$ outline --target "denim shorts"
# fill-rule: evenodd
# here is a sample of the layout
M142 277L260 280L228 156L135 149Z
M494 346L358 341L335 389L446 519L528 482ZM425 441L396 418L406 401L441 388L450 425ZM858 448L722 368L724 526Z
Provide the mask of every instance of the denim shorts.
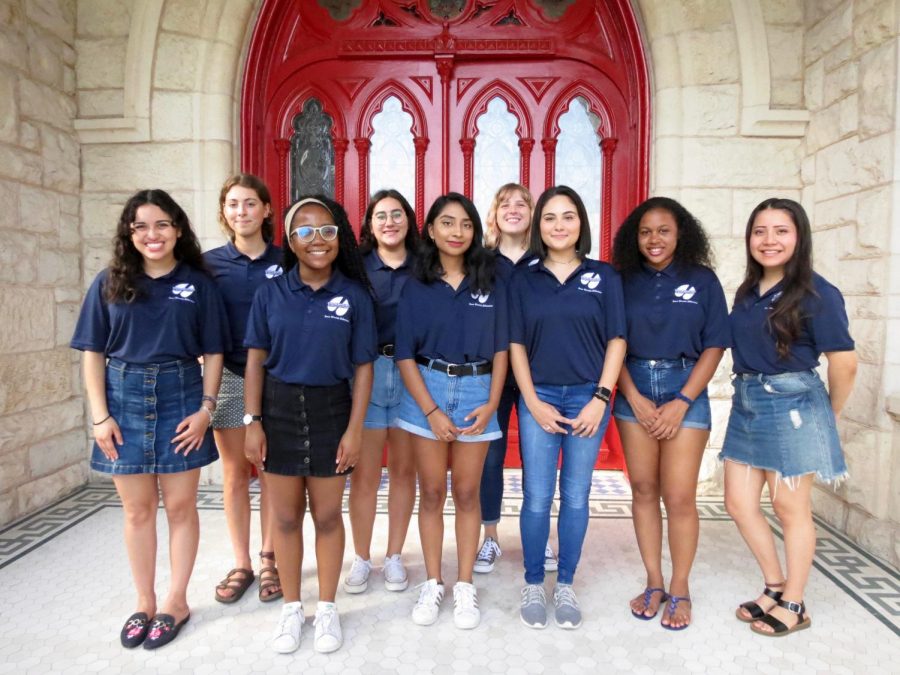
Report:
M364 423L365 429L381 429L398 427L400 402L405 389L401 376L393 358L379 355L374 364L374 376L371 396Z
M120 428L124 443L118 447L118 460L108 460L95 442L90 463L92 469L106 474L164 474L188 471L210 464L218 458L211 431L207 432L200 447L187 454L183 452L175 453L176 445L170 441L177 435L176 428L185 418L199 411L203 392L201 367L197 361L192 359L153 364L133 364L111 358L106 367L105 379L108 411Z
M454 425L461 428L470 426L474 421L463 419L475 409L488 401L491 383L491 374L472 376L452 376L418 363L419 371L434 402L450 418ZM404 390L400 405L398 426L411 433L434 440L438 440L431 431L428 419L408 391ZM459 435L455 441L475 443L494 440L503 436L498 424L495 412L484 430L480 435Z
M308 386L286 383L266 373L262 402L262 424L268 447L263 469L268 473L289 476L329 477L350 474L351 468L338 475L335 469L338 447L349 423L352 399L349 382L345 381L333 386Z
M213 429L222 429L243 428L244 402L244 378L223 367L222 377L212 424Z
M847 470L828 394L822 381L814 370L773 375L757 374L737 374L733 381L734 392L731 412L724 442L719 458L774 472L786 479L814 473L824 482L832 482L846 477Z
M658 406L674 400L687 381L695 365L695 361L691 359L657 360L640 359L629 357L626 361L625 366L639 393ZM681 423L680 427L711 430L711 410L707 391L705 388L695 399L693 404L688 408ZM615 398L612 415L617 419L638 424L636 416L624 395L620 391Z

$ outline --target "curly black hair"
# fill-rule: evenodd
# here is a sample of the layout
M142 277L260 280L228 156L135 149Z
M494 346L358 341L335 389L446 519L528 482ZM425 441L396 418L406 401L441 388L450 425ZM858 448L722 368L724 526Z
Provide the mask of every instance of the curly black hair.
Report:
M474 204L464 195L454 192L450 192L437 198L427 213L423 234L414 266L414 274L422 282L431 283L440 279L444 273L440 260L439 251L432 236L427 231L435 222L448 203L457 203L462 207L473 224L473 241L464 254L463 264L465 274L469 277L472 288L480 293L488 293L493 289L494 281L495 256L492 252L483 246L483 230L480 217Z
M544 208L550 199L557 196L567 197L574 205L579 218L580 228L579 238L576 244L576 254L582 261L590 253L591 247L590 221L583 201L576 191L567 185L557 185L546 189L540 196L535 204L532 217L529 251L529 255L538 256L542 261L548 256L548 250L542 238L540 225Z
M359 282L374 296L373 290L366 274L361 253L345 210L339 203L321 194L302 195L285 212L282 268L287 271L298 265L298 259L291 248L289 240L290 222L286 222L286 218L296 204L305 199L313 199L324 204L333 216L334 224L338 226L338 253L334 264L344 275Z
M797 233L797 243L793 254L784 267L783 293L767 316L769 325L776 338L776 348L780 358L789 356L791 344L799 337L806 316L803 310L803 301L808 295L817 296L813 283L812 238L810 222L805 210L798 202L787 198L769 198L758 204L750 214L745 231L745 245L747 266L744 279L736 292L735 303L740 302L758 286L763 274L763 267L751 256L750 241L756 217L764 210L777 209L787 213L795 225Z
M168 215L180 235L176 240L174 254L176 260L183 262L200 271L206 271L203 261L201 247L185 212L168 193L160 189L146 189L137 192L128 199L120 215L113 241L113 256L109 266L109 273L104 286L107 302L132 302L144 296L137 283L139 275L143 272L143 258L134 245L132 229L139 207L147 205L155 205Z
M644 201L627 216L616 234L613 244L612 257L614 266L622 273L627 275L638 271L645 260L639 249L638 238L641 220L647 212L657 209L665 210L674 217L677 227L677 243L673 260L678 264L686 266L700 265L713 269L713 256L708 238L699 220L677 201L667 197L653 197Z
M386 198L393 198L399 202L407 220L407 233L404 240L406 251L415 252L419 246L420 235L414 210L409 203L400 192L394 189L382 189L373 194L366 209L359 235L359 247L361 254L365 256L377 247L377 242L372 229L372 217L377 203Z

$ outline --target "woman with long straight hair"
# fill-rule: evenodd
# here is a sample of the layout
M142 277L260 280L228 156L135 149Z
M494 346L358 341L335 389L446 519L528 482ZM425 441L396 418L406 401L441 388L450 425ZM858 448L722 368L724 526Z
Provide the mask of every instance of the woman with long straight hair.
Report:
M426 216L422 247L415 266L415 277L406 284L398 307L396 360L407 389L400 406L400 427L412 433L420 493L418 522L427 576L412 614L413 622L428 626L437 620L445 589L441 566L444 531L443 511L447 494L447 472L449 468L454 505L458 568L458 580L453 589L455 626L465 629L475 628L481 620L472 574L477 551L481 517L479 485L489 442L502 436L495 416L507 368L508 333L505 285L494 276L494 256L483 248L481 221L471 200L457 193L447 193L436 200Z
M414 211L406 199L395 189L377 191L368 203L360 233L360 248L367 274L375 295L375 315L378 332L378 357L375 362L373 388L364 424L362 450L351 480L349 507L355 554L353 564L342 585L348 593L363 593L367 588L372 566L370 549L377 505L377 493L382 473L382 450L388 442L388 538L383 567L385 589L392 591L404 591L408 585L408 576L401 557L415 501L415 462L409 433L399 427L399 406L404 388L395 360L395 330L397 307L401 293L410 276L419 237Z
M172 641L190 618L187 590L199 543L199 523L196 500L200 469L218 459L210 430L222 370L223 354L230 346L225 311L216 285L204 270L200 246L183 209L163 190L141 190L128 199L119 218L110 266L98 274L86 295L71 346L83 352L84 381L91 412L95 441L91 459L91 469L110 475L123 504L125 542L137 595L137 610L123 626L120 637L123 647L155 649ZM157 542L157 514L160 491L168 522L171 587L163 602L158 604L155 589ZM197 358L204 358L203 372Z
M521 592L520 618L528 627L543 628L548 624L544 587L545 551L550 529L550 515L557 483L557 465L562 456L559 474L560 503L558 523L559 559L557 582L553 592L556 625L570 630L582 625L582 613L572 586L588 524L588 501L594 467L609 418L609 401L625 356L625 321L621 280L611 265L586 258L591 246L590 223L580 195L566 185L547 189L537 201L532 222L531 251L538 259L514 275L510 287L511 362L521 394L519 432L523 464L523 502L520 519L526 584Z
M304 618L300 589L303 548L302 525L308 501L315 531L318 586L314 647L317 652L332 652L342 647L343 637L335 601L345 546L342 505L347 476L358 462L365 414L372 385L372 366L376 353L375 321L369 286L357 244L343 207L326 197L318 195L295 201L285 216L284 274L259 288L252 303L244 345L248 348L245 382L245 453L249 461L264 471L274 520L273 539L282 585L284 605L273 635L272 648L282 654L297 650Z
M247 321L253 297L259 286L282 274L282 251L275 244L271 196L264 182L252 174L237 174L227 179L220 190L218 216L221 228L228 238L228 243L205 253L204 260L222 295L229 318L232 349L225 356L223 375L213 420L213 433L222 462L224 485L224 509L234 556L234 567L215 588L216 601L229 604L239 601L255 579L250 556L250 530L251 514L249 488L252 466L244 454L244 372L248 351L243 345ZM261 488L260 501L261 545L258 598L265 603L282 597L272 544L271 517L265 485L265 473L259 475Z
M745 278L737 292L730 317L734 369L732 409L720 458L725 461L725 504L761 570L766 588L756 600L742 603L736 611L737 619L751 624L753 632L766 636L781 636L810 627L811 621L804 602L804 593L815 551L816 539L811 506L811 493L814 477L832 484L848 474L835 424L852 390L857 362L841 291L813 271L811 226L802 205L791 199L770 198L760 203L749 216L745 235L747 262ZM772 532L760 508L761 492L767 485L776 516L782 525L787 574L782 571ZM823 353L827 360L828 390L815 370Z

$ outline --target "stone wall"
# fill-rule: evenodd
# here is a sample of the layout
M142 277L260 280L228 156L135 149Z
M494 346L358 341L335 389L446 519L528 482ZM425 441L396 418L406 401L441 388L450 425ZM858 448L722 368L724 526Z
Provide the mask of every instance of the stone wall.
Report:
M73 128L75 109L75 0L0 0L0 227L3 243L0 252L0 479L0 525L52 502L88 480L85 446L85 420L78 358L68 347L81 299L81 234L79 224L79 144Z
M896 265L900 247L896 205L899 194L895 166L897 150L898 3L894 0L868 1L807 1L805 10L804 89L811 120L802 150L802 198L813 219L816 268L841 288L845 295L860 362L855 390L846 408L841 427L851 478L838 491L818 490L814 496L817 511L868 549L896 564L900 561L900 470L896 422L889 414L900 415L900 354L896 336L900 327L900 273Z

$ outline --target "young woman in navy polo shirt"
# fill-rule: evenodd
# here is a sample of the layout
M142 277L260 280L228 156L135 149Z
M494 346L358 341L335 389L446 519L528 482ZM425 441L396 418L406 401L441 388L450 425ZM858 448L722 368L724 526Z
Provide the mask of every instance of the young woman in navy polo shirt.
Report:
M483 248L481 221L471 200L457 193L449 193L436 199L427 215L421 250L415 266L416 278L407 282L399 304L396 333L396 358L407 389L400 404L400 426L412 433L420 493L418 521L427 575L411 617L417 625L431 625L437 620L444 591L441 563L444 530L443 511L447 493L447 471L449 465L455 513L458 568L458 581L453 588L455 626L471 630L481 621L476 592L472 580L481 520L479 485L489 442L502 436L495 416L507 369L508 332L505 285L494 276L494 256Z
M265 470L274 522L274 546L279 565L285 603L272 640L273 650L284 654L298 649L304 616L300 596L300 575L303 549L302 524L308 498L316 533L316 556L319 587L314 646L317 652L333 652L343 644L340 622L334 601L343 559L344 541L342 501L347 475L359 461L363 424L372 384L372 364L376 356L376 332L372 301L357 244L343 208L328 198L317 196L298 200L285 216L284 274L259 288L253 300L244 344L249 349L245 374L245 452L249 461Z
M661 196L644 201L627 217L616 236L613 248L613 261L623 277L628 337L628 357L620 375L613 413L619 424L632 490L633 523L647 578L645 590L630 602L632 614L643 621L655 617L661 603L668 599L662 618L662 627L678 631L689 626L691 613L688 578L696 551L699 532L699 519L696 507L696 488L700 464L711 427L711 412L706 388L730 342L727 305L722 287L711 267L711 254L708 240L699 222L679 202ZM662 528L660 496L666 507L672 574L668 594L664 587L661 558Z
M227 322L219 291L204 271L200 246L183 209L163 190L143 190L130 197L119 217L111 266L97 276L86 295L71 346L83 351L84 380L92 416L95 441L91 461L93 470L111 474L125 513L125 541L138 597L137 610L127 621L119 637L124 647L154 649L172 641L191 616L186 593L198 547L199 527L196 498L200 469L217 458L210 429L222 368L223 354L229 347ZM168 521L171 576L169 595L158 605L155 590L157 539L156 521L160 489ZM197 359L204 356L203 373Z
M222 462L225 512L235 560L235 566L215 589L215 600L224 603L235 603L255 580L249 551L251 510L248 490L252 466L244 455L244 370L248 352L243 346L246 324L254 294L261 284L282 274L282 251L273 243L274 231L270 193L262 180L252 174L237 174L225 181L219 196L219 222L230 242L204 254L204 260L221 292L229 318L232 350L226 353L223 374L213 421L213 432ZM281 597L281 588L274 563L268 495L264 488L265 474L260 474L261 491L260 502L261 538L259 600L269 602Z
M540 628L547 626L544 555L550 529L550 516L557 480L557 465L561 450L562 460L559 482L561 498L558 523L559 554L558 577L553 596L557 626L577 629L583 618L572 586L588 524L588 502L593 470L609 418L609 400L625 355L625 319L620 276L610 265L585 258L591 247L590 227L584 204L575 191L564 185L545 190L536 204L532 225L531 250L539 259L514 275L510 287L511 363L521 392L519 434L523 464L524 498L520 519L526 584L521 593L520 618L529 627Z
M725 505L761 569L766 589L756 600L743 603L737 610L737 618L751 624L752 631L768 636L782 636L812 625L802 599L813 559L816 541L811 509L811 490L814 476L825 482L835 482L848 475L835 423L853 387L857 363L841 291L812 270L812 231L803 207L791 199L775 198L762 201L751 213L746 230L747 268L730 316L733 345L734 389L731 414L721 455L725 462ZM775 513L782 525L787 573L784 577L771 530L759 506L763 486L767 484ZM823 352L827 359L828 390L815 371Z
M408 587L408 577L401 556L415 500L415 463L409 433L398 426L399 405L404 387L394 360L396 311L401 292L410 275L414 252L418 246L419 236L413 209L399 192L391 189L376 192L368 204L360 234L360 251L363 255L367 275L375 293L375 314L378 331L378 357L374 365L374 383L364 425L362 451L351 481L349 505L355 552L354 562L344 581L344 589L349 593L365 592L372 567L370 549L377 504L377 491L380 483L382 453L386 440L389 444L388 455L389 494L388 501L388 540L383 569L386 590L401 591Z
M485 246L496 252L496 274L507 284L515 270L525 266L533 257L526 254L529 248L533 199L528 189L518 183L508 183L498 189L491 204L485 223ZM497 412L498 421L503 437L490 442L481 481L480 494L484 540L476 558L474 572L490 574L502 553L499 543L498 531L503 493L503 470L507 449L509 424L512 408L518 403L519 393L511 370L509 368ZM548 544L545 565L546 571L556 571L556 560Z

